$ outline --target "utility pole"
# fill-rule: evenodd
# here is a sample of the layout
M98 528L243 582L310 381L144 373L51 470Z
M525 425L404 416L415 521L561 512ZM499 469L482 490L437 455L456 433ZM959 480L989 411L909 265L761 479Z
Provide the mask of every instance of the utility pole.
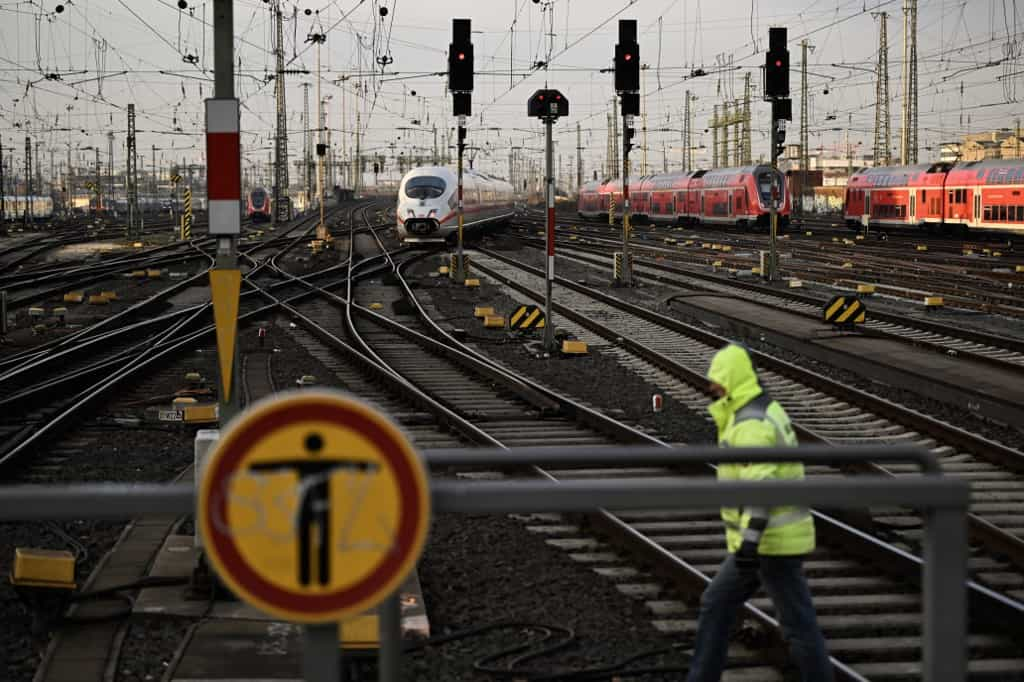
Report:
M272 10L275 24L275 34L274 48L276 65L275 86L276 118L274 179L272 204L273 222L275 227L290 220L291 214L288 193L289 185L287 127L287 114L285 96L283 18L280 0L275 0ZM319 61L318 63L318 100L319 98Z
M751 75L749 71L745 75L745 90L743 108L742 135L742 152L740 162L741 165L752 165L752 138L751 129L752 125L751 116Z
M151 148L151 176L150 180L151 198L155 197L157 193L157 182L156 159L156 148L154 143Z
M107 135L108 149L108 161L107 168L108 176L107 191L106 195L107 201L113 204L114 190L114 159L113 155L114 141L114 133L109 130Z
M712 168L717 168L720 166L719 159L719 145L718 141L719 115L719 105L715 104L713 107L713 114L711 124L710 126L712 130Z
M438 144L437 127L435 123L433 126L433 140L432 161L432 165L437 166L439 165ZM511 177L511 171L510 173L510 179Z
M98 215L103 205L103 201L102 168L100 160L100 150L98 146L93 147L94 152L95 182L96 204L96 215Z
M5 198L6 192L4 159L3 155L4 151L2 134L0 137L0 236L7 236L6 221L6 202Z
M729 155L729 127L730 115L728 101L722 104L722 117L719 122L721 130L722 146L719 156L722 166L728 166L730 162Z
M606 114L606 150L605 177L614 177L614 172L613 150L612 121L613 113Z
M803 215L805 211L805 203L807 191L809 158L809 123L808 119L809 113L809 93L807 75L808 50L811 49L806 39L801 41L802 54L801 75L801 101L800 124L800 155L801 185L799 197L799 214Z
M26 198L23 216L24 216L24 225L27 230L32 217L31 195L33 190L32 179L32 146L31 137L25 136L25 176Z
M135 104L129 104L127 113L128 121L126 148L126 177L127 199L127 238L132 239L140 235L139 224L138 188L137 169L136 126Z
M777 246L778 212L785 204L785 179L778 170L778 157L785 139L785 121L792 119L792 103L790 98L789 67L789 53L787 45L787 29L782 27L770 27L769 32L769 49L765 56L763 99L771 103L772 108L770 140L772 173L770 207L770 233L768 258L761 273L771 282L778 280L778 250Z
M887 21L888 15L885 11L872 14L879 19L879 42L876 78L875 122L873 146L873 160L874 166L887 166L891 164L891 139L889 97L889 79L888 56Z
M852 155L852 149L850 141L850 130L852 127L852 113L848 113L848 126L845 135L847 163L847 178L849 179L852 175L852 168L853 164Z
M323 240L327 238L327 231L325 223L325 209L324 166L326 151L324 136L322 110L321 105L322 101L321 94L321 47L326 38L326 34L313 34L311 39L317 44L317 81L316 96L318 139L317 148L317 181L319 200L319 223L317 229L317 238Z
M631 227L631 208L629 188L630 171L629 154L633 145L634 127L634 117L640 114L640 92L641 88L639 50L637 39L637 20L619 20L618 31L618 42L615 47L615 89L620 99L623 128L622 147L622 188L623 208L622 252L616 256L622 259L619 267L614 268L614 280L622 286L629 287L633 285L632 255L630 251Z
M303 98L304 103L303 110L303 144L304 148L303 153L305 210L309 211L312 201L312 145L311 141L312 135L312 129L309 112L309 92L310 84L308 82L301 84L304 91Z
M1016 159L1021 159L1021 134L1022 136L1021 120L1019 117L1016 121L1016 133L1015 156Z
M42 168L42 160L41 149L42 141L38 139L35 142L35 152L34 156L35 162L35 191L41 195L43 191Z
M353 188L355 196L359 194L362 187L362 173L361 136L361 111L357 109L356 116L355 141L355 157L353 161L353 169L354 177Z
M209 275L217 332L219 368L219 419L224 428L240 411L237 343L237 309L241 278L238 262L238 240L240 232L241 162L239 147L239 104L234 91L234 33L233 18L234 0L213 0L214 66L214 98L205 100L207 168L207 192L210 236L218 238L215 264ZM193 167L189 166L189 187Z
M916 164L918 160L918 79L917 56L917 0L904 0L903 8L904 16L903 55L903 107L901 141L901 164L906 165Z
M691 91L687 90L685 94L684 107L684 119L683 142L684 146L683 155L683 171L692 171L692 123L691 100L692 98Z
M646 93L646 72L650 66L644 64L641 68L641 117L642 141L641 175L645 177L648 173L648 143L647 128Z
M577 188L578 194L583 184L583 137L580 131L580 124L577 122ZM1020 136L1018 132L1018 144L1019 142Z

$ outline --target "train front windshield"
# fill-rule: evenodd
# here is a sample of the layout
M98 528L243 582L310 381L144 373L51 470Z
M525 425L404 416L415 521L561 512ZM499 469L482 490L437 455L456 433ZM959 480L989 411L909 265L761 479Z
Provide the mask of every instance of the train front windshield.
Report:
M420 176L411 178L406 182L405 191L406 196L413 199L432 199L442 196L446 188L446 184L443 179L433 176Z
M761 172L757 177L758 190L761 197L762 203L768 203L772 198L772 188L773 172Z
M262 206L265 200L266 196L265 191L261 190L253 190L251 197L254 206Z

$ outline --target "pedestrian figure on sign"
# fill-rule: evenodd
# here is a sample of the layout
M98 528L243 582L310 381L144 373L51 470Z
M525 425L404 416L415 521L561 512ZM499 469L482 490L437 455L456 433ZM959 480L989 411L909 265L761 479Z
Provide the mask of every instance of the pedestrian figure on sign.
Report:
M322 586L330 585L331 527L330 481L332 474L340 470L352 470L364 473L377 472L380 466L374 461L340 456L322 457L320 453L324 444L320 434L312 433L305 437L305 449L309 458L302 460L287 459L256 462L249 467L251 472L293 472L299 477L299 495L295 531L298 536L298 580L301 585L308 586L312 583L312 562L317 564L317 582ZM314 531L316 535L316 546L310 546Z
M261 349L264 348L267 332L265 327L261 326L258 330L258 334L259 346Z
M804 682L833 682L833 670L802 568L804 558L816 548L813 517L807 508L792 506L768 508L748 506L720 510L725 525L728 554L701 599L697 633L687 682L718 682L726 662L730 630L738 610L763 584L774 605L787 643ZM799 443L785 410L761 388L748 351L737 345L728 345L714 356L709 371L710 390L717 399L708 407L718 429L718 441L721 447L793 447ZM795 480L804 478L804 464L791 462L722 463L716 472L719 480Z

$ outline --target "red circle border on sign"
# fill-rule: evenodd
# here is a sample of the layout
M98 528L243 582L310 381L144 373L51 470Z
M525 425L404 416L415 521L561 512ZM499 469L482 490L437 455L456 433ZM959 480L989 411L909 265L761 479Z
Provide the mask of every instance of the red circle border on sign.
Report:
M325 401L322 393L295 400L281 407L271 406L245 421L244 428L231 428L223 445L217 447L217 457L208 465L214 468L205 474L203 490L212 497L204 507L207 517L227 519L227 494L212 495L214 491L221 491L226 480L240 468L241 461L253 445L269 432L292 423L318 421L344 424L372 442L391 467L398 484L400 505L399 522L392 549L374 571L353 585L337 591L304 595L283 589L266 580L249 566L229 533L207 519L203 522L204 540L216 554L223 569L238 587L267 606L294 614L307 614L311 619L353 609L379 595L398 575L408 563L410 553L417 550L420 528L425 521L418 518L424 506L417 474L406 458L415 454L404 440L397 439L391 431L372 417L368 408L342 400Z

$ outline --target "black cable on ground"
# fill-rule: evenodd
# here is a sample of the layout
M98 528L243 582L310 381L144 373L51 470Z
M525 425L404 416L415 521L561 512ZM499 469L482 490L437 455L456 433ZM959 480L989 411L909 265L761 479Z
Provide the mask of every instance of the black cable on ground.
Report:
M643 668L626 669L629 665L653 656L681 652L689 656L690 642L653 649L628 656L614 663L569 671L549 672L519 668L523 662L553 653L567 647L576 641L576 633L567 627L516 621L499 621L425 639L405 646L404 651L408 653L481 635L495 630L517 628L539 631L544 635L540 642L532 641L511 646L478 659L472 663L475 670L501 678L511 678L533 682L579 682L605 679L615 676L635 676L645 674L679 674L688 672L689 667L681 665L650 666ZM509 661L505 667L490 666L492 662L520 652L525 652ZM562 635L558 640L534 650L536 644L546 642L557 633Z

